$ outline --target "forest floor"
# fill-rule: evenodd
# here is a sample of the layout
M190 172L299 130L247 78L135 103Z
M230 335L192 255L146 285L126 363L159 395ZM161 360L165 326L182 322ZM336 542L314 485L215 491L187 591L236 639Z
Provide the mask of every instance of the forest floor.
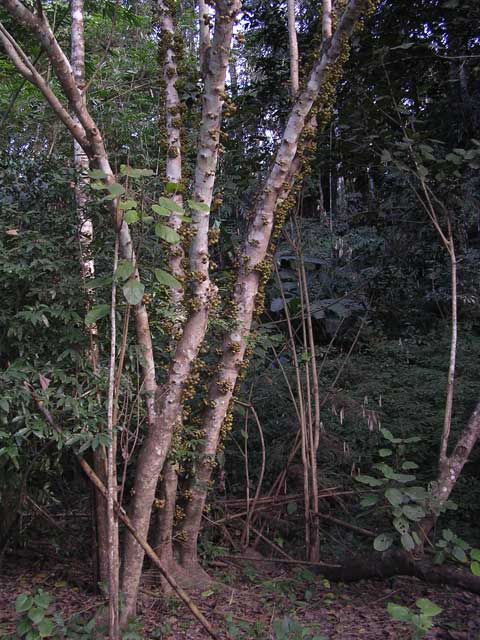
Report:
M414 608L417 598L428 598L444 609L435 619L435 625L424 637L428 639L480 640L480 596L456 589L430 586L411 578L397 578L384 581L364 581L349 585L332 583L301 568L286 571L277 565L244 564L240 567L230 562L216 562L212 572L219 582L205 591L192 594L206 617L220 632L221 639L236 640L313 640L390 639L401 640L414 637L406 624L392 621L385 607L389 601ZM82 612L89 618L102 601L86 589L89 577L87 563L69 561L68 565L47 562L7 559L0 577L0 638L4 638L15 629L14 601L18 594L42 588L54 597L53 607L66 620L75 613ZM176 597L162 598L152 575L142 587L139 621L143 631L129 637L168 640L202 640L209 637ZM290 626L290 632L283 635L274 632L279 620Z

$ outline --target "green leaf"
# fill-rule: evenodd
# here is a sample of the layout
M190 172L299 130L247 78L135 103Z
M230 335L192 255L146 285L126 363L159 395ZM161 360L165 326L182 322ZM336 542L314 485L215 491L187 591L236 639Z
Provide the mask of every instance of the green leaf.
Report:
M372 506L378 502L378 496L374 494L372 494L365 496L360 502L360 506L365 507Z
M122 164L120 167L120 171L121 175L128 176L134 179L144 177L148 177L154 175L155 172L149 169L135 169L127 165Z
M46 618L38 624L37 630L41 638L44 638L52 636L54 632L54 625L52 620Z
M43 608L37 607L33 607L29 609L28 614L29 619L31 620L33 624L38 625L45 615L45 612Z
M182 284L172 275L166 271L159 269L155 269L155 276L158 282L169 287L174 288L181 288Z
M396 518L393 520L393 524L396 530L402 535L408 533L410 526L408 522L405 518L401 517L400 518Z
M27 611L32 607L33 603L33 598L26 594L21 594L16 598L15 605L15 612L19 613Z
M164 186L166 194L167 193L180 193L184 191L182 183L168 182Z
M405 461L402 465L402 469L406 471L411 470L418 469L419 467L419 465L412 461Z
M152 210L156 213L161 216L170 218L170 216L175 215L176 218L181 220L185 222L191 222L192 218L169 210L159 205L152 205Z
M104 317L110 313L110 304L100 304L94 306L86 315L85 320L85 324L90 325L95 324L100 318Z
M391 442L395 441L394 440L394 436L393 435L388 429L384 428L380 428L380 430L385 439Z
M418 486L408 487L402 490L411 500L423 502L427 496L427 491L422 487Z
M93 289L109 285L111 285L113 281L113 275L107 275L109 276L104 276L87 280L86 283L87 289Z
M392 478L393 479L400 483L407 483L416 480L416 476L414 475L407 474L395 473Z
M392 451L391 449L381 448L383 449L379 449L378 454L379 452L380 457L384 458L389 456L392 455Z
M133 306L139 304L142 300L144 294L145 288L142 283L135 279L129 279L125 284L122 289L125 297L128 303Z
M129 199L123 202L120 202L118 206L120 209L125 210L135 209L137 206L137 202L134 200Z
M430 600L426 598L421 598L416 601L417 606L422 612L422 613L430 617L435 616L442 612L442 608L441 608L436 604Z
M167 226L160 223L155 224L155 234L163 240L168 243L173 244L180 242L181 236L172 228Z
M470 569L472 574L476 576L480 576L480 562L476 561L474 561L470 563Z
M88 176L93 179L102 180L107 178L107 174L101 170L97 169L93 169L88 171Z
M470 555L473 561L474 560L480 562L480 549L474 548L470 550Z
M117 268L115 274L115 276L118 280L123 281L127 280L133 273L135 269L134 264L129 260L123 259L119 260Z
M404 515L410 520L417 522L421 520L425 517L426 513L424 509L419 505L413 505L405 505L402 509Z
M398 506L404 502L404 497L402 493L399 489L394 488L390 488L385 491L385 496L389 503L394 506Z
M461 547L457 545L453 547L452 552L453 557L462 563L466 563L468 560L465 552Z
M137 211L135 210L130 210L128 211L127 211L123 218L126 223L128 224L132 224L138 221L139 219L139 215Z
M410 533L406 533L402 535L401 536L401 543L404 548L406 551L410 551L414 549L415 548L415 544L412 537Z
M401 621L409 621L411 617L411 611L406 607L389 602L387 605L387 610L389 614L393 619Z
M455 538L455 534L449 529L446 529L442 530L442 536L445 541L450 542Z
M393 543L393 536L388 533L382 533L375 538L373 544L375 550L381 552L386 551Z
M108 190L113 197L118 197L124 193L125 193L125 189L124 188L121 184L115 182L108 185Z
M383 481L381 480L368 475L360 474L354 477L356 481L373 487L380 486L383 484Z
M43 591L39 591L34 597L34 601L36 605L45 609L47 609L53 600L53 599L47 592Z
M182 214L184 212L183 208L179 205L173 200L169 198L163 197L159 197L158 199L159 205L169 210L170 211Z
M297 512L297 503L295 502L289 502L287 505L287 512L290 516L291 515Z
M187 202L190 209L194 211L200 212L207 213L210 211L210 207L206 204L201 202L199 202L192 200L188 200Z

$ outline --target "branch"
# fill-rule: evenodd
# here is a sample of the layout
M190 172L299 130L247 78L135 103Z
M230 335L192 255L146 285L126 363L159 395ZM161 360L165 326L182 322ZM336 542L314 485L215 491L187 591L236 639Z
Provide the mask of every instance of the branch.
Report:
M74 121L48 84L30 61L28 57L17 42L0 22L0 41L7 55L10 59L19 73L29 82L38 88L58 117L67 128L82 147L88 147L88 141L86 137L85 129Z

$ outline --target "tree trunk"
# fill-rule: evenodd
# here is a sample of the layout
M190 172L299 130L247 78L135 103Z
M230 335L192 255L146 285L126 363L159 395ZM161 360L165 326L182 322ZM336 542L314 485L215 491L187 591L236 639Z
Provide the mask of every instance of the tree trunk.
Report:
M209 215L217 166L221 115L224 98L226 74L235 18L241 6L240 0L226 1L216 2L215 29L212 43L204 52L204 88L201 125L199 135L194 188L194 200L204 205L193 212L193 226L196 231L191 243L189 257L193 281L191 292L186 292L185 303L190 312L174 354L165 385L156 393L156 409L158 417L154 426L148 430L137 464L131 510L132 522L141 536L146 537L149 527L151 511L159 475L164 465L174 430L181 425L184 389L206 333L209 309L217 294L216 287L210 282L208 245ZM134 612L144 555L144 551L131 536L127 536L125 543L124 566L122 580L122 590L125 595L126 602L122 618L122 624Z
M338 76L331 72L339 61L355 25L367 3L362 0L350 0L329 45L323 49L319 59L315 62L305 89L299 95L292 109L273 165L261 194L248 230L247 238L240 251L238 273L234 288L232 306L236 328L225 337L218 372L210 384L203 420L205 439L199 447L195 478L190 484L191 497L186 508L186 516L181 526L182 536L180 555L182 566L193 572L198 565L197 544L206 497L215 465L215 456L221 433L229 430L231 421L230 405L244 357L256 300L261 283L266 281L271 271L266 261L272 233L281 230L288 205L288 199L283 204L283 208L278 206L281 196L290 190L296 176L290 171L295 162L307 124L311 124L311 111L322 89L328 94L332 84ZM333 99L331 94L326 100ZM327 103L322 108L331 106Z
M87 212L89 179L86 174L89 168L89 161L87 155L75 138L73 142L74 152L74 164L76 171L75 196L80 253L80 266L87 299L87 306L91 306L93 293L88 287L88 279L95 276L95 266L90 247L93 239L93 223ZM75 82L85 102L84 90L85 82L85 46L84 37L83 0L72 0L70 4L71 24L71 65ZM95 490L96 548L97 568L96 575L97 581L106 584L108 580L108 529L107 508L105 502L99 492ZM104 447L100 447L93 452L94 467L97 474L103 482L107 484L105 451ZM87 327L90 337L90 345L88 357L95 371L97 363L97 326L94 324ZM75 121L79 124L78 118L74 115Z

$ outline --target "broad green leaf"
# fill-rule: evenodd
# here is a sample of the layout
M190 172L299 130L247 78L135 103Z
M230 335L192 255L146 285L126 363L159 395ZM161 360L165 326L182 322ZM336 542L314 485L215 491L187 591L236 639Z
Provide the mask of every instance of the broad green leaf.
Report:
M374 494L372 494L365 496L360 502L360 506L365 507L372 506L378 502L378 496Z
M172 275L166 271L161 269L155 269L155 276L158 282L169 287L174 288L179 288L183 285Z
M207 213L210 211L210 207L206 204L201 202L199 202L192 200L188 200L187 202L190 209L191 209L198 212Z
M474 561L470 563L470 569L472 574L476 576L480 576L480 562L476 561Z
M139 219L139 215L137 211L132 209L126 212L123 219L128 224L132 224L138 221Z
M180 213L180 214L184 213L184 209L173 200L162 196L158 198L158 201L159 205L173 212Z
M381 480L368 475L361 474L357 474L359 475L355 476L355 480L363 484L365 484L373 487L377 486L381 486L384 482Z
M389 602L387 605L387 610L389 614L393 619L401 621L409 621L411 616L411 612L407 607L399 605Z
M184 191L184 187L182 183L168 182L164 186L166 194L167 193L181 193Z
M26 594L21 594L16 598L15 605L15 612L19 613L27 611L32 607L33 603L33 598Z
M476 548L472 548L470 552L470 555L473 561L474 560L480 562L480 549Z
M410 533L406 533L402 535L401 536L401 543L404 548L406 551L410 551L414 549L415 548L415 544L412 537Z
M452 550L452 554L455 559L462 563L466 563L467 561L467 557L465 551L459 546L455 545Z
M118 207L123 210L127 210L134 209L137 207L137 203L135 200L129 199L127 200L119 203Z
M145 288L142 283L135 279L129 279L125 284L122 289L125 297L128 303L133 306L139 304L142 300L144 294Z
M94 182L90 184L90 188L93 190L98 191L106 190L108 189L108 185L106 183L102 182Z
M167 226L160 223L155 224L155 234L163 240L168 243L173 244L180 242L181 236L172 228Z
M394 440L394 436L393 435L388 429L384 428L380 428L380 430L385 439L391 442L395 441Z
M86 315L85 320L85 324L90 325L95 324L100 318L104 317L110 313L110 304L100 304L94 306Z
M393 479L403 484L404 483L412 482L412 481L416 480L416 476L414 475L407 474L395 473L392 478Z
M33 624L38 625L45 615L45 611L43 608L37 607L34 607L30 608L27 615L32 622Z
M124 188L121 184L115 182L110 184L109 184L107 188L111 195L115 197L118 197L124 193L125 193L125 189Z
M450 542L455 538L455 534L449 529L446 529L442 530L442 536L445 541Z
M385 492L385 496L389 503L394 506L398 506L404 502L404 497L402 493L399 489L393 488L388 488Z
M127 280L131 276L135 270L134 265L130 260L123 259L119 260L117 268L115 274L115 276L118 280L123 281Z
M152 205L152 210L156 213L161 216L170 218L170 216L175 215L176 218L181 220L185 222L191 222L193 218L171 211L170 211L163 207L159 205Z
M109 285L111 285L113 281L113 275L107 275L109 276L104 276L87 280L86 283L87 289L93 289Z
M418 501L424 501L427 496L427 491L423 487L417 486L412 487L408 487L402 490L407 496L413 500Z
M122 164L120 167L120 171L121 175L128 176L135 179L135 178L148 177L154 175L155 172L149 169L136 169L131 167L127 165Z
M389 456L392 455L392 451L391 449L381 448L383 449L379 449L378 454L379 452L380 457L384 458Z
M52 636L54 632L54 625L52 620L46 618L38 624L37 631L41 638L46 638Z
M409 504L410 505L405 505L402 509L404 515L410 520L417 522L424 518L426 514L425 510L419 505L415 505Z
M93 179L102 180L107 178L107 174L101 170L99 169L93 169L88 171L88 176Z
M402 465L402 470L408 471L409 470L414 470L419 468L419 465L412 461L405 461Z
M442 608L440 608L437 604L426 598L421 598L416 601L417 606L422 612L422 613L430 617L435 616L442 612Z
M36 605L45 609L47 609L53 600L53 599L48 593L44 591L41 591L34 596L34 601Z
M393 536L388 533L382 533L375 538L373 544L375 550L381 552L386 551L393 543Z

